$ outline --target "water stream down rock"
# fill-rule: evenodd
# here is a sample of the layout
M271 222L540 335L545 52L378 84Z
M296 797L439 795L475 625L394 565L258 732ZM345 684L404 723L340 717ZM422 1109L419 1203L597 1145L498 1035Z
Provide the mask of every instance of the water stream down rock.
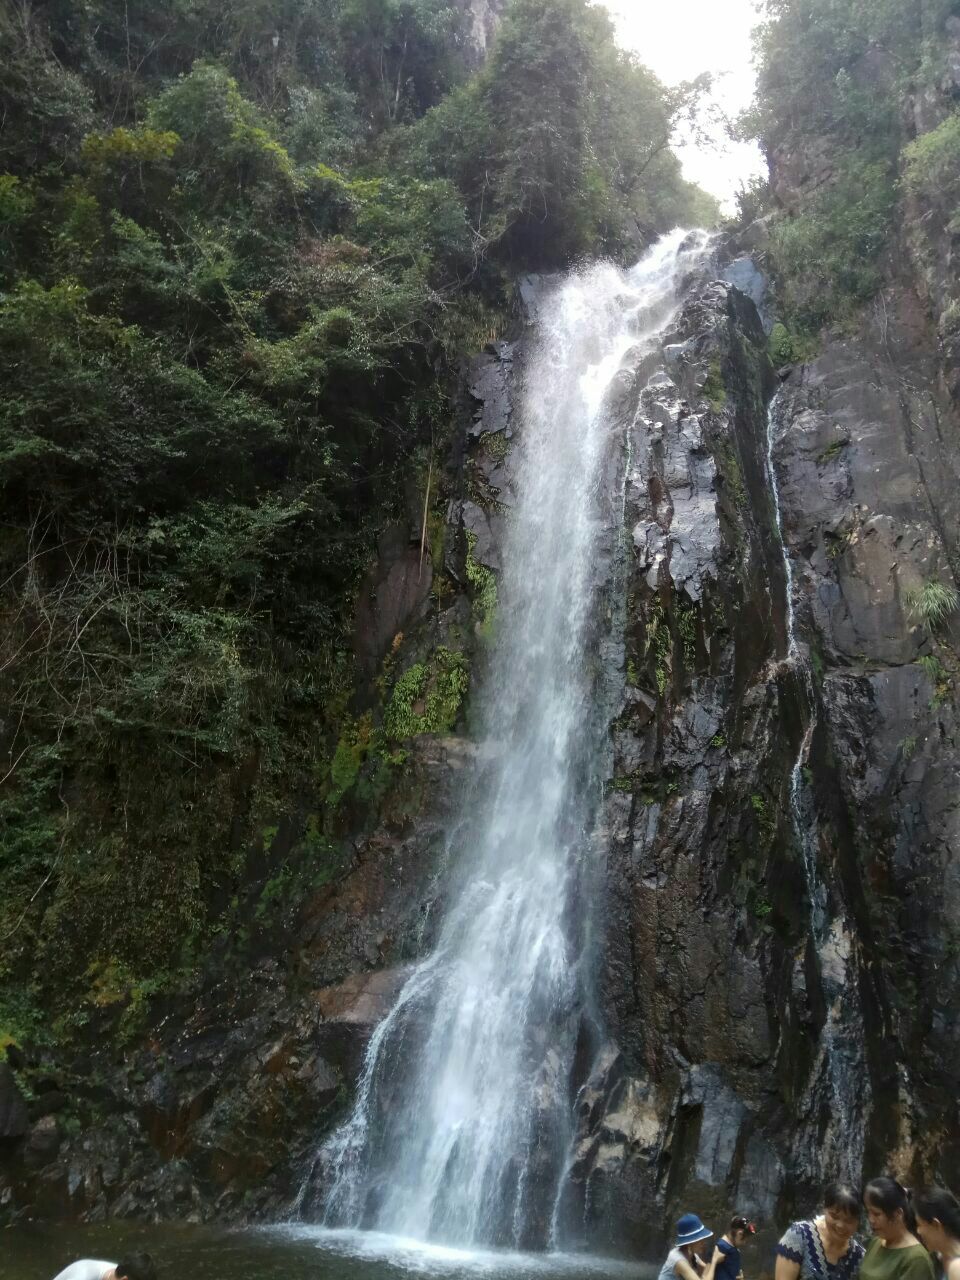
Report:
M353 1115L321 1149L324 1221L467 1245L543 1246L555 1243L555 1215L573 1138L571 1102L596 1036L590 907L602 880L593 828L605 773L606 705L596 694L597 654L604 626L598 598L618 540L619 522L611 478L623 470L623 441L614 410L624 379L645 362L679 307L679 285L705 258L708 237L677 232L660 243L631 273L603 265L555 284L540 301L538 331L525 366L513 508L504 535L499 642L482 700L483 736L496 747L465 801L451 854L458 876L435 950L412 971L393 1008L371 1038Z

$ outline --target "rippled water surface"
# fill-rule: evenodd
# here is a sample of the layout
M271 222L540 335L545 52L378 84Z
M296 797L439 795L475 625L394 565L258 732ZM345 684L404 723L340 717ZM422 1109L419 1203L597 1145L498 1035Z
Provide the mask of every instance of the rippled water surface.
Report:
M656 1268L573 1255L530 1255L458 1250L368 1233L327 1231L303 1226L236 1231L186 1226L139 1227L117 1224L80 1228L45 1225L21 1226L0 1232L0 1280L50 1280L63 1267L80 1256L113 1260L124 1250L142 1249L151 1252L160 1266L160 1280L356 1280L401 1280L414 1275L440 1280L590 1280L651 1280Z

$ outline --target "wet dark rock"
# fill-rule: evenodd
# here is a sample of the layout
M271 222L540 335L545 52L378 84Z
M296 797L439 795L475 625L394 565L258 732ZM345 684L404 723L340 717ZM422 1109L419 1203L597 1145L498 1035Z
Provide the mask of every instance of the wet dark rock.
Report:
M734 286L747 296L756 306L764 331L768 334L772 331L774 320L773 304L770 279L752 257L745 255L736 258L722 269L721 278Z
M29 1129L29 1114L26 1102L17 1083L13 1070L6 1062L0 1061L0 1140L21 1138Z
M25 1166L29 1169L39 1168L49 1163L58 1153L60 1146L60 1134L55 1116L49 1115L40 1119L31 1127L25 1144L23 1156Z
M405 526L393 526L379 538L377 563L367 576L359 591L356 612L356 654L362 668L371 672L375 669L397 634L405 629L429 597L434 575L429 550L421 556L419 531L414 541Z
M29 1105L29 1111L32 1118L36 1118L54 1114L63 1110L70 1105L70 1098L68 1094L56 1089L49 1089L38 1093Z
M353 1080L359 1075L365 1050L374 1028L390 1009L410 970L401 968L351 976L339 986L323 989L315 994L320 1017L316 1035L316 1046L327 1061L340 1068Z
M475 404L473 419L468 428L468 436L477 438L486 433L509 432L513 413L512 381L515 346L510 343L498 343L494 351L477 356L470 362L468 376L468 391Z
M503 520L501 516L485 511L475 503L469 501L462 504L462 521L464 530L471 534L473 539L471 554L476 560L490 568L498 571L502 569L501 554L503 538Z

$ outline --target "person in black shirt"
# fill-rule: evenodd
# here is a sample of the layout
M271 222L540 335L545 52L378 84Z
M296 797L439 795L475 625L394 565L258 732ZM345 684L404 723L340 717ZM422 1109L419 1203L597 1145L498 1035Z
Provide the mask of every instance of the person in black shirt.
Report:
M755 1234L756 1227L742 1215L735 1215L731 1220L727 1231L717 1244L717 1248L723 1256L715 1271L715 1280L742 1280L743 1274L740 1250L750 1235Z

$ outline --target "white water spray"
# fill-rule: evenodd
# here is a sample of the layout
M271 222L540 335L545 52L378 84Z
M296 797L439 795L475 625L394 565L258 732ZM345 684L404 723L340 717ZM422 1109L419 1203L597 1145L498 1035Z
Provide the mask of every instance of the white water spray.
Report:
M320 1153L328 1175L325 1222L471 1247L491 1244L524 1247L547 1244L571 1140L575 1052L589 993L588 932L578 889L590 878L591 830L600 782L595 773L605 727L594 709L592 663L598 641L598 561L617 536L617 494L604 492L605 462L622 450L604 403L625 358L651 349L678 309L678 284L706 253L708 237L677 232L665 238L629 273L605 264L566 279L540 307L538 341L526 371L516 502L506 538L497 649L482 700L482 719L492 761L466 805L452 857L464 869L433 953L417 966L370 1041L353 1114Z

